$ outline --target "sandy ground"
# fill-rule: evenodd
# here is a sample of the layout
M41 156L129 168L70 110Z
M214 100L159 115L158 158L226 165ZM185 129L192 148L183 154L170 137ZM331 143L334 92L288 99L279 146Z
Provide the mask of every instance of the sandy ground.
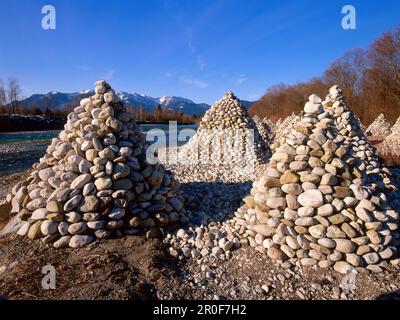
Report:
M360 270L355 279L354 287L345 287L348 282L344 276L329 270L315 270L311 268L296 270L292 267L278 266L263 255L248 248L242 248L233 254L232 259L224 261L208 261L198 264L191 261L181 262L169 255L159 240L147 240L142 237L127 237L94 244L81 250L67 248L60 250L50 248L38 241L34 242L13 235L0 239L0 295L10 299L197 299L370 299L400 299L400 276L398 268L392 267L383 273L375 274ZM42 268L49 265L53 266L56 273L56 290L45 290L42 286ZM263 289L266 285L268 293Z

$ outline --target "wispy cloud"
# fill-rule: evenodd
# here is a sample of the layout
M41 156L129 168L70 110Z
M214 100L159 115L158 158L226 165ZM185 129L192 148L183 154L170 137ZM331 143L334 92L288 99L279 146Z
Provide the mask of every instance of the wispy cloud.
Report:
M89 71L90 69L90 67L86 65L77 65L74 67L82 71Z
M208 87L208 84L205 82L199 79L194 78L191 76L180 76L179 79L182 83L192 86L193 86L200 89L204 89Z
M248 77L244 74L242 74L235 80L237 81L235 81L237 85L241 85L246 82L248 81Z
M248 99L251 101L259 100L261 98L262 94L263 93L255 93L248 95Z
M197 64L198 64L202 72L204 70L207 65L201 56L202 55L197 55L196 60L197 60Z
M184 29L184 33L186 40L187 44L190 50L194 53L197 51L195 47L192 42L193 36L192 28L191 27L187 27Z
M167 72L163 75L167 78L171 78L172 77L172 73L171 72Z
M103 76L103 79L106 80L111 80L113 78L115 71L114 69L110 69L112 70L108 70Z
M187 27L184 29L184 33L186 40L187 45L190 50L193 54L197 64L199 67L201 71L203 71L207 65L203 58L198 52L197 48L196 47L193 43L193 32L191 27Z

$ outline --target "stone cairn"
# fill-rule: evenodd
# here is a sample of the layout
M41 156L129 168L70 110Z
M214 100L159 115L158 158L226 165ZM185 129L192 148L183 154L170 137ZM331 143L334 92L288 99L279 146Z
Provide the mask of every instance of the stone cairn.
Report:
M385 138L391 134L391 127L390 123L386 120L385 116L381 113L370 125L366 130L366 133L368 136Z
M392 125L391 132L394 134L400 135L400 117L398 117L398 118L393 126Z
M271 149L274 150L278 148L283 143L284 143L286 135L289 134L295 124L296 124L300 121L301 117L301 115L297 115L293 112L292 114L283 120L279 119L276 124L276 126L274 142L271 146Z
M367 129L364 124L363 124L361 120L357 115L353 113L355 120L358 122L360 129L365 136L365 133Z
M237 97L231 92L227 92L221 99L211 106L202 119L196 134L179 151L178 159L181 164L192 167L201 167L206 168L206 171L211 170L219 175L219 170L231 170L235 168L235 173L238 174L246 175L253 171L255 166L266 163L270 155L269 146L262 138L253 119Z
M273 139L274 135L268 121L265 121L262 119L257 115L253 116L253 118L256 125L258 131L262 139L269 145Z
M306 266L317 265L322 268L332 267L340 273L349 273L356 267L365 267L375 272L380 272L387 262L396 252L399 237L398 228L398 213L388 207L390 202L381 190L392 187L387 178L388 173L376 161L369 145L359 128L356 118L347 106L340 89L336 86L331 89L325 102L315 95L311 95L304 108L304 115L287 136L284 143L274 153L266 171L254 184L250 195L244 199L245 205L236 212L235 224L240 227L239 234L242 239L246 239L252 247L267 254L271 259L281 261L290 259L294 263Z
M400 116L396 121L395 123L390 130L391 131L390 135L387 136L384 141L385 144L388 144L388 148L391 144L396 143L397 146L400 140Z
M275 135L276 129L276 123L275 123L268 118L266 116L263 120L263 121L268 127L273 135Z
M12 210L23 222L17 234L34 239L43 238L44 243L53 243L53 247L80 247L88 244L95 240L145 232L147 237L159 236L160 228L170 223L177 222L185 212L183 196L179 192L178 185L159 163L150 165L146 160L146 152L147 148L144 135L125 105L120 101L110 85L103 81L96 82L95 95L81 100L80 105L69 114L63 131L53 140L46 153L33 167L33 171L27 179L17 184L13 189Z
M380 156L390 165L398 165L400 157L400 116L396 121L396 122L390 130L391 132L377 147ZM397 172L399 172L397 168L396 169L392 168L392 169L397 171L396 177L398 181L395 183L400 183L400 177Z

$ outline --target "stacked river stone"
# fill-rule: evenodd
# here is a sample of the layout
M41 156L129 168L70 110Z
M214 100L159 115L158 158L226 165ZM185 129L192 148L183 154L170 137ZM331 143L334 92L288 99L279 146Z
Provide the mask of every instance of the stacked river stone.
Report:
M219 167L231 168L235 167L246 172L246 168L253 170L255 166L266 162L270 154L268 145L261 136L254 121L241 102L232 92L228 92L207 111L199 125L196 135L192 137L188 143L182 147L179 153L179 160L182 164L186 164L191 166L204 165L215 169Z
M274 135L270 126L268 122L263 120L257 115L253 116L253 118L256 125L258 131L262 139L269 145L273 139Z
M275 123L266 117L262 120L265 123L270 130L272 135L274 136L276 132L276 123Z
M184 200L178 191L178 185L160 164L149 164L146 160L146 150L145 137L124 104L120 101L107 82L99 81L96 86L94 95L81 101L79 106L69 115L64 129L48 148L45 156L33 166L33 171L27 179L13 188L12 213L18 213L20 219L24 222L17 234L27 236L31 239L43 238L46 243L54 243L54 247L80 247L96 240L126 234L135 234L146 231L148 237L157 236L161 227L171 222L177 222L185 211L183 206Z
M398 135L400 134L400 116L396 121L392 128L391 127L391 132Z
M382 143L378 145L378 149L380 154L383 158L387 159L389 163L391 162L395 165L400 154L400 117L399 117L396 122L391 129L391 134L386 137ZM395 178L399 179L399 177Z
M292 114L283 120L279 119L276 125L276 128L274 142L272 146L271 144L271 149L274 150L279 147L279 146L285 142L285 138L291 131L294 125L300 121L301 117L301 115L297 115L293 112Z
M348 108L339 88L335 86L331 90L325 102L315 95L311 95L304 108L304 115L285 138L285 142L274 153L265 174L255 181L250 195L244 199L245 204L236 214L235 223L240 226L239 234L247 239L251 246L267 253L269 257L275 260L285 260L290 259L305 266L316 265L323 268L333 266L336 271L343 273L349 272L355 267L365 267L376 272L382 271L387 262L395 253L399 238L398 227L399 214L388 206L390 202L383 190L392 187L388 174L374 157L372 150L359 128L356 118Z
M390 131L391 131L390 135L388 135L385 139L383 143L387 146L388 149L392 148L397 148L395 147L399 145L400 137L400 117L399 117L393 126ZM392 150L395 151L399 151L397 150Z
M383 114L380 114L370 125L366 130L366 134L369 136L385 138L391 134L391 126L389 122L388 122Z

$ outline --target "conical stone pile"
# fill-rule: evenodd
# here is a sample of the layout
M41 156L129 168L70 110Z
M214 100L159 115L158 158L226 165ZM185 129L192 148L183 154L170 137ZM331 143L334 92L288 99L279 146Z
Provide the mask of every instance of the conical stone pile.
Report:
M361 120L358 116L354 114L354 117L358 123L361 131L363 132L364 135L367 129L364 124L363 124Z
M389 164L393 165L397 165L399 160L400 154L400 116L396 122L391 129L391 134L386 137L382 143L378 145L377 149L378 148L380 156L386 160Z
M389 122L388 122L383 114L380 114L370 125L366 130L366 134L369 136L378 137L384 138L391 134L391 126Z
M391 130L392 134L400 135L400 116L396 121L394 125L392 126Z
M24 222L18 233L31 239L43 238L46 243L54 243L54 247L80 247L96 240L126 234L136 234L146 230L148 237L156 236L160 228L171 222L179 221L181 213L185 212L183 205L184 200L178 191L178 185L160 164L149 164L146 160L146 147L144 135L125 106L106 82L100 80L96 85L94 96L82 100L77 108L68 115L68 120L63 131L52 142L43 158L33 166L33 171L27 179L13 188L12 213L18 213L20 219Z
M277 149L281 145L284 143L286 135L290 133L292 129L301 119L301 115L297 115L293 112L292 114L283 120L278 120L276 127L274 142L270 149L274 150Z
M383 143L387 145L387 148L390 148L391 144L392 146L393 147L397 149L392 151L398 151L397 148L398 144L399 146L400 138L400 116L396 121L394 125L392 126L390 135L388 135L385 139Z
M212 170L217 171L219 167L232 168L236 168L244 174L258 165L266 162L270 154L268 145L261 136L254 121L237 97L236 98L232 92L228 92L207 111L199 125L196 135L191 138L188 143L181 148L178 158L181 163L192 166L203 165L211 167Z
M271 133L274 137L276 130L276 123L275 123L266 117L262 120L266 125L267 125L270 130Z
M337 129L344 139L342 143L349 149L351 149L356 159L352 165L357 169L356 174L364 179L367 184L371 186L382 181L377 187L379 187L381 191L385 189L385 184L387 184L391 189L389 177L390 173L386 167L382 166L377 156L377 152L365 136L359 120L350 109L348 106L342 91L338 86L331 87L331 89L323 104L325 109L329 111L334 118ZM385 123L384 116L383 115L378 122Z
M323 103L324 107L332 114L335 120L336 127L345 139L343 142L356 156L356 162L352 165L357 168L357 175L360 175L364 182L363 188L368 190L368 192L378 195L383 192L386 196L385 204L388 209L400 210L398 183L394 183L394 177L386 166L381 163L377 155L378 153L376 149L365 136L360 120L351 110L348 105L342 91L337 85L330 89L330 92Z
M373 160L364 157L368 157L358 133L353 130L352 115L344 104L340 89L334 86L324 104L328 108L325 110L319 97L312 95L304 109L304 115L285 138L285 142L273 154L267 170L254 184L250 195L244 199L245 205L236 213L235 222L240 228L239 234L248 240L251 246L266 252L269 257L275 260L291 260L304 266L317 265L323 268L333 266L336 271L346 273L357 267L365 267L378 273L395 253L398 236L398 214L393 210L386 210L386 196L382 193L374 193L374 186L367 185L361 170L375 172Z
M268 122L263 120L257 115L253 116L253 118L256 125L258 131L261 137L268 145L270 144L272 140L274 135L271 128L268 123Z

